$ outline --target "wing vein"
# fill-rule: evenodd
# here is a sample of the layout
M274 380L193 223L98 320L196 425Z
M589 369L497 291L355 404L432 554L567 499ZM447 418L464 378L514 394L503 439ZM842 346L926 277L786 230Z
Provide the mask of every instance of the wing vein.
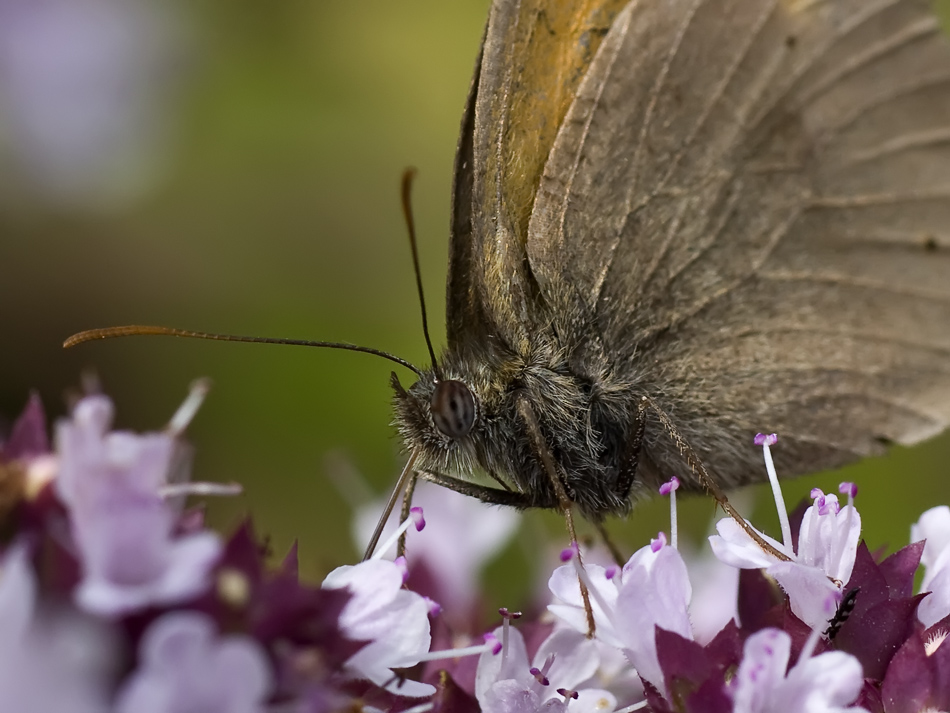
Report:
M583 129L582 138L578 141L576 150L571 165L570 175L565 182L564 191L565 200L562 200L558 218L558 225L561 235L565 235L567 210L569 202L567 198L570 194L575 181L583 152L586 137L588 136L596 108L600 104L605 86L612 74L619 53L620 43L618 43L614 56L610 61L602 79L597 88L597 92ZM598 294L605 278L608 267L612 258L608 257L595 285L595 294ZM610 256L615 252L620 238L619 233L613 240L607 251ZM621 36L625 38L629 30L632 13L628 13Z
M884 280L864 279L849 275L841 274L820 274L790 271L757 272L755 276L765 280L780 282L810 282L820 284L830 284L874 290L891 294L950 303L950 294L936 291L904 286L898 286Z
M862 342L889 345L896 344L906 348L943 356L950 355L950 346L945 346L938 344L889 335L855 330L846 330L839 326L832 328L821 328L809 325L771 325L766 328L759 327L732 334L732 338L743 338L760 334L770 334L785 333L794 334L803 333L820 335L838 339L850 339Z
M950 142L950 127L943 127L935 129L922 130L899 135L870 149L854 153L846 160L845 165L857 165L870 162L906 151L928 147L933 147Z
M713 110L723 97L726 89L754 44L764 26L778 7L778 0L772 0L753 26L752 31L731 64L727 68L700 115L672 160L666 172L653 193L659 193L666 185L683 157L710 116ZM745 110L752 105L765 89L769 76L777 68L774 62L760 64L760 73L767 75L755 83L757 91L748 102L747 106L737 111L739 118L737 125L738 129L744 128Z
M818 96L825 93L837 84L860 70L874 61L900 49L908 44L934 35L940 32L939 22L934 17L926 17L903 28L893 36L884 39L872 45L865 51L853 57L839 67L822 81L818 83L800 97L796 109L811 102Z
M886 193L831 196L822 196L813 198L805 207L811 208L847 209L864 207L900 205L915 202L923 202L941 199L950 199L950 186L940 186L926 191L915 191L911 193Z
M787 97L793 86L821 59L826 55L835 44L839 40L868 20L896 5L903 0L884 0L877 4L869 4L864 8L864 12L857 13L838 28L836 32L832 33L826 42L818 46L814 52L790 75L784 89L776 94L773 101L763 106L758 115L749 125L756 126L763 121L776 106ZM807 9L811 9L810 5Z

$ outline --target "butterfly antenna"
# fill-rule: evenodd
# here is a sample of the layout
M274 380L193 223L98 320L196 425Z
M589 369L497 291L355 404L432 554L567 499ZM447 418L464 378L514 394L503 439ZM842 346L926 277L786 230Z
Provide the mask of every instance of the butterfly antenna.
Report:
M371 354L399 364L422 376L421 370L406 360L381 350L346 343L278 338L243 336L204 332L157 326L131 325L88 330L74 334L64 341L63 348L69 348L85 342L101 339L132 336L149 336L153 335L235 342L293 345L297 346L316 347L345 350Z
M437 362L429 333L427 315L418 254L418 250L411 203L411 193L412 183L417 170L413 168L409 168L404 171L402 179L402 206L409 236L416 282L420 305L423 331L426 343L430 356L433 370L437 379L442 378Z

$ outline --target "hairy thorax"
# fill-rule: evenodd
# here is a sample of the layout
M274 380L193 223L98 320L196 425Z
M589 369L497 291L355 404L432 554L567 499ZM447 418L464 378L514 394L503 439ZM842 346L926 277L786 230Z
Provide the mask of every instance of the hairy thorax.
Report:
M540 449L546 449L569 498L588 516L599 519L608 514L625 513L629 508L630 474L623 471L635 462L639 443L635 441L632 424L638 398L636 389L613 378L609 372L581 373L571 366L571 356L547 343L537 343L522 356L475 349L447 354L439 367L440 380L433 371L426 372L406 391L394 378L396 425L408 448L417 454L416 468L469 479L473 472L484 472L502 486L529 496L526 507L558 507L557 493L552 478L544 466ZM452 437L440 430L433 417L432 406L439 380L461 381L471 393L474 403L474 419L470 431L462 437ZM532 437L525 419L526 409L533 414L540 428L540 443Z

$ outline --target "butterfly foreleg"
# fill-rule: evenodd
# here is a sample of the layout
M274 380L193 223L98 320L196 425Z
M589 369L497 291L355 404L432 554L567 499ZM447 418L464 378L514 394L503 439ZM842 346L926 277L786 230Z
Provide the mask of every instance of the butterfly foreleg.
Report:
M623 567L627 560L616 543L610 535L605 526L603 520L591 520L590 522L596 530L601 540L618 566Z
M695 473L703 487L712 495L720 506L749 536L757 545L765 551L783 561L790 561L790 556L778 550L766 541L731 504L725 494L714 479L710 475L702 462L680 433L664 410L651 398L644 395L641 400L640 410L652 410L660 421L686 461L691 470Z
M407 481L404 491L400 518L400 522L404 522L410 515L413 497L418 478L418 472L413 470ZM397 557L405 557L407 532L403 532L398 541L397 546Z
M614 493L624 500L628 499L630 491L637 474L641 448L645 430L646 418L646 412L649 406L646 402L641 401L636 412L635 421L632 431L627 441L619 475L612 489Z
M538 420L530 403L526 397L521 395L517 398L516 405L518 413L525 425L536 456L540 459L551 482L558 499L558 503L564 515L572 546L577 547L577 538L573 515L573 502L569 496L545 441ZM589 592L584 582L579 579L579 586L587 618L588 630L588 638L593 638L595 631L595 625ZM582 566L580 551L576 548L576 553L578 565Z
M487 504L507 506L519 509L526 509L538 506L535 499L524 493L481 485L433 471L417 470L416 475L422 479L448 489L479 500Z

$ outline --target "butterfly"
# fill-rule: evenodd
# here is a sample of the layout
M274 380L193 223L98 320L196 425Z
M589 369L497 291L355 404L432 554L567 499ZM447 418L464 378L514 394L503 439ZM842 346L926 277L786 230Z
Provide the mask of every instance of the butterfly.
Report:
M950 420L950 261L947 250L950 217L950 48L929 2L914 0L699 0L564 2L494 1L461 127L456 160L447 305L448 348L408 390L394 376L396 424L422 476L488 502L524 508L573 505L592 521L622 513L676 473L688 490L709 487L700 467L684 471L684 453L695 455L715 481L728 488L764 480L760 458L748 445L758 430L781 433L776 466L787 476L831 468L883 451L891 443L912 444L941 432ZM498 484L491 489L454 476L485 470Z
M583 1L494 0L461 126L455 169L447 300L447 348L426 370L378 350L346 344L236 337L150 327L121 327L78 334L66 343L122 334L171 334L251 341L276 341L368 351L409 367L419 378L406 389L393 375L395 417L410 458L391 501L417 475L487 502L523 508L575 509L595 523L628 510L675 474L686 490L732 488L764 479L758 455L747 445L758 430L782 434L775 464L786 477L836 467L900 444L913 444L945 430L950 419L950 47L929 2L917 0L594 0ZM496 482L491 488L467 478L481 470Z

